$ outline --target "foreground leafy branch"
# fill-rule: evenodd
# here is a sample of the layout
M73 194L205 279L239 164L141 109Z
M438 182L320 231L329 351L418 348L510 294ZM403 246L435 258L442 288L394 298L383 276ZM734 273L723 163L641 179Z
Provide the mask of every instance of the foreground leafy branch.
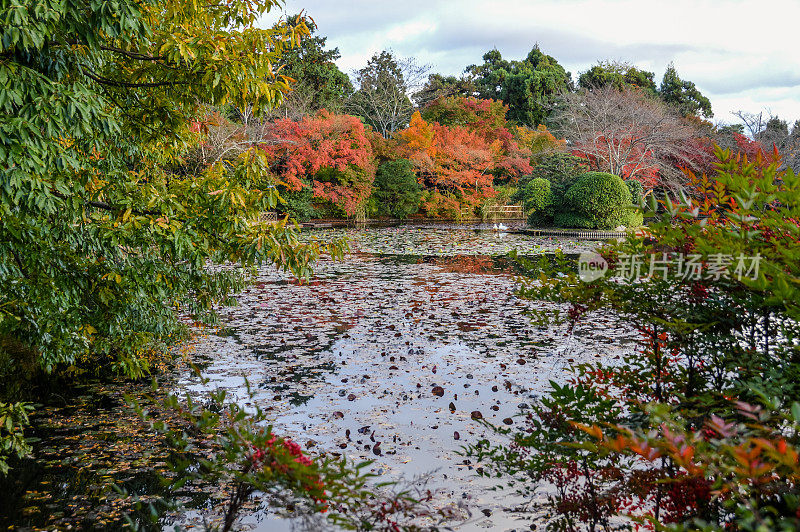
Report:
M608 272L594 279L582 279L565 257L540 261L522 282L521 296L559 306L555 314L546 307L533 314L537 322L567 321L574 328L600 312L616 315L620 330L638 334L637 350L622 354L620 360L574 365L567 385L552 384L548 395L536 404L518 432L496 429L510 437L508 444L492 445L486 440L466 450L491 465L486 470L515 480L526 493L545 491L553 514L548 527L558 530L609 530L622 525L658 530L795 530L800 524L797 486L800 407L800 352L798 348L800 308L800 178L790 170L779 172L779 156L748 158L717 149L717 174L711 177L686 171L691 187L658 203L653 197L645 214L653 220L646 232L602 247L595 258L607 264Z

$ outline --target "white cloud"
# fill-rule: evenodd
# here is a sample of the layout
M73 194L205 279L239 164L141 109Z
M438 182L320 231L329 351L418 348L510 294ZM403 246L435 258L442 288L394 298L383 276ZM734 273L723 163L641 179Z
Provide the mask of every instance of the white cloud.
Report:
M387 41L391 43L404 43L409 42L413 43L414 40L430 34L436 30L436 24L423 20L411 20L397 25L387 30L384 34Z

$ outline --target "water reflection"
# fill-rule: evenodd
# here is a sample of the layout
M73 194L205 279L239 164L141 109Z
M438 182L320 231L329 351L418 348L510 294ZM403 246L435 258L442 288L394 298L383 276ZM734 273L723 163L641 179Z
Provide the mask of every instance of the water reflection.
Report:
M517 298L514 293L519 267L507 257L486 254L486 240L498 237L488 232L461 229L462 234L445 236L441 228L415 230L414 237L404 239L396 227L376 230L336 229L358 239L354 246L361 251L340 262L320 262L313 285L281 284L282 275L268 268L259 273L258 283L239 297L240 306L222 311L226 329L236 330L236 340L211 335L196 345L197 356L208 358L211 386L227 387L235 396L244 397L241 386L244 377L261 383L253 400L269 410L276 429L319 451L345 454L354 460L374 459L373 470L392 480L434 471L432 486L440 491L438 502L465 501L482 519L469 527L524 526L529 516L513 511L522 503L511 491L489 492L494 482L476 477L477 464L466 463L456 452L461 445L489 435L472 417L476 411L492 423L512 422L546 389L550 380L563 381L567 365L618 355L619 348L608 336L610 317L568 334L566 328L543 329L532 326L525 313L534 304ZM591 243L542 239L528 244L527 250L577 252ZM434 251L446 239L466 254L454 255ZM204 388L187 378L182 387L197 393Z
M259 404L271 414L276 429L315 450L377 460L372 469L392 480L433 471L432 487L440 490L440 502L466 501L483 521L473 527L523 527L529 517L513 511L520 501L508 492L487 494L491 483L475 477L479 464L467 463L455 453L461 445L483 436L483 428L471 418L474 410L490 421L512 420L545 388L549 379L562 380L567 364L616 355L620 339L609 337L606 317L568 336L566 330L533 328L525 315L531 304L514 297L517 264L503 254L511 250L533 256L558 250L574 254L594 243L494 233L489 226L448 226L436 225L306 231L306 237L349 236L356 251L341 262L321 261L312 284L300 285L271 268L262 268L255 283L239 296L239 306L221 310L222 328L199 331L193 342L194 358L213 385L229 389L234 400L250 402L246 389L249 381ZM29 529L78 528L119 530L128 503L110 489L113 482L141 496L156 496L162 488L153 466L162 467L168 456L121 400L124 391L143 396L147 385L97 383L53 398L36 413L36 459L15 465L14 476L0 488L0 522ZM198 518L218 503L200 489L181 494L195 511L183 519ZM260 511L245 518L259 530L288 529L291 524ZM205 389L196 379L182 375L175 390L197 394Z

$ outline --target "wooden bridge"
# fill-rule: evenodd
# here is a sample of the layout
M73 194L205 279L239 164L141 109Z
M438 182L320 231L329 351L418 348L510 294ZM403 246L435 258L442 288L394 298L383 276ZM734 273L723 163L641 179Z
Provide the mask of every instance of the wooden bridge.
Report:
M501 220L516 220L525 219L524 207L519 203L518 205L492 205L487 207L482 214L482 219L494 221ZM461 220L470 220L479 219L473 213L473 209L466 207L461 209Z

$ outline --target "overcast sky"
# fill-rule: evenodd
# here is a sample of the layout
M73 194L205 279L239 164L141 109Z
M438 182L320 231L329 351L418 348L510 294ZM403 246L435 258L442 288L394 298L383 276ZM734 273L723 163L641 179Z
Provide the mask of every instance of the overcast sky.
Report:
M737 122L731 113L739 109L750 112L769 111L792 123L800 116L800 0L622 0L450 1L428 0L364 1L287 0L285 12L291 14L304 10L317 22L319 34L327 36L329 47L338 47L342 55L337 65L347 73L363 66L374 53L391 48L398 56L413 57L432 66L433 73L460 74L467 65L481 63L484 52L496 47L506 59L522 59L537 42L544 53L554 57L576 78L600 59L624 61L655 73L658 85L668 62L673 62L681 78L693 81L712 102L715 122ZM264 24L276 18L271 15Z

